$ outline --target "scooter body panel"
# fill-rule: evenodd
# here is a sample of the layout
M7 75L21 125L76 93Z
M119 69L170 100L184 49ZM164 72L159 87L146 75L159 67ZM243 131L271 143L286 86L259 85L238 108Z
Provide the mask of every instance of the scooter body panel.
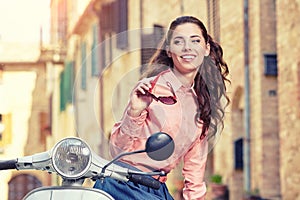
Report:
M78 187L75 186L71 187L57 186L53 186L55 187L41 187L34 190L33 190L24 197L23 200L91 200L95 199L100 200L114 200L114 198L110 195L102 190L90 188Z

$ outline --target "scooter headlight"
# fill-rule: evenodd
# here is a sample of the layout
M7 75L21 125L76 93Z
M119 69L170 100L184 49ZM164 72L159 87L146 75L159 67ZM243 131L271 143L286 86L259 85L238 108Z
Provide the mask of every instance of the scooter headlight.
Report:
M53 150L52 159L52 163L54 168L57 172L59 174L63 177L66 178L75 178L73 179L79 178L87 172L91 164L91 151L89 147L85 142L78 138L67 138L60 141L60 142L56 144Z

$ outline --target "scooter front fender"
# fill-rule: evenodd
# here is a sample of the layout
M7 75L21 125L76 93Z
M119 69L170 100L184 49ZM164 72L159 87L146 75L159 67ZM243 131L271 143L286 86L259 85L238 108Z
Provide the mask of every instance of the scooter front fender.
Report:
M101 190L92 188L86 188L73 186L71 187L58 186L54 186L52 187L43 187L37 188L28 193L23 199L24 200L115 200L112 196L105 192Z

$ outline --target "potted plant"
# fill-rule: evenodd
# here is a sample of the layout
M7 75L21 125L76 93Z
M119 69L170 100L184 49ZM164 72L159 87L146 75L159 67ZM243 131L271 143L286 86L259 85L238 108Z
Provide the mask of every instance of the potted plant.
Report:
M262 199L259 194L259 190L257 189L252 190L254 191L246 192L245 199L246 200L261 200Z
M228 189L226 185L224 183L223 185L222 176L219 174L215 174L210 177L210 178L211 196L213 200L225 200L229 198L228 195Z

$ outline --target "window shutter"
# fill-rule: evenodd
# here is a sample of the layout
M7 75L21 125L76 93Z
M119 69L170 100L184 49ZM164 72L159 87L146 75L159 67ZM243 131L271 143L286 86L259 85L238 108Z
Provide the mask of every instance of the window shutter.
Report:
M91 50L91 63L92 71L91 69L92 75L93 76L99 76L100 72L99 59L100 54L99 56L98 35L98 27L99 26L95 25L93 27L93 38Z
M147 64L150 60L150 59L156 51L159 43L162 39L165 33L163 26L158 25L154 25L153 32L152 34L142 34L142 42L141 59L142 67L141 72L143 72Z
M87 68L86 51L86 44L84 41L81 45L81 89L85 90L87 87Z
M116 3L117 10L115 19L117 19L117 21L115 22L117 26L117 28L116 32L118 33L117 36L117 48L122 49L126 49L128 46L128 6L128 1L126 0L117 0Z
M220 17L219 4L220 4L219 0L207 0L208 12L208 23L207 28L208 26L208 31L214 39L218 42L220 42Z
M73 66L73 62L69 62L71 61L65 63L65 68L62 72L60 76L60 111L61 111L65 110L67 103L72 103L72 97L74 78Z

